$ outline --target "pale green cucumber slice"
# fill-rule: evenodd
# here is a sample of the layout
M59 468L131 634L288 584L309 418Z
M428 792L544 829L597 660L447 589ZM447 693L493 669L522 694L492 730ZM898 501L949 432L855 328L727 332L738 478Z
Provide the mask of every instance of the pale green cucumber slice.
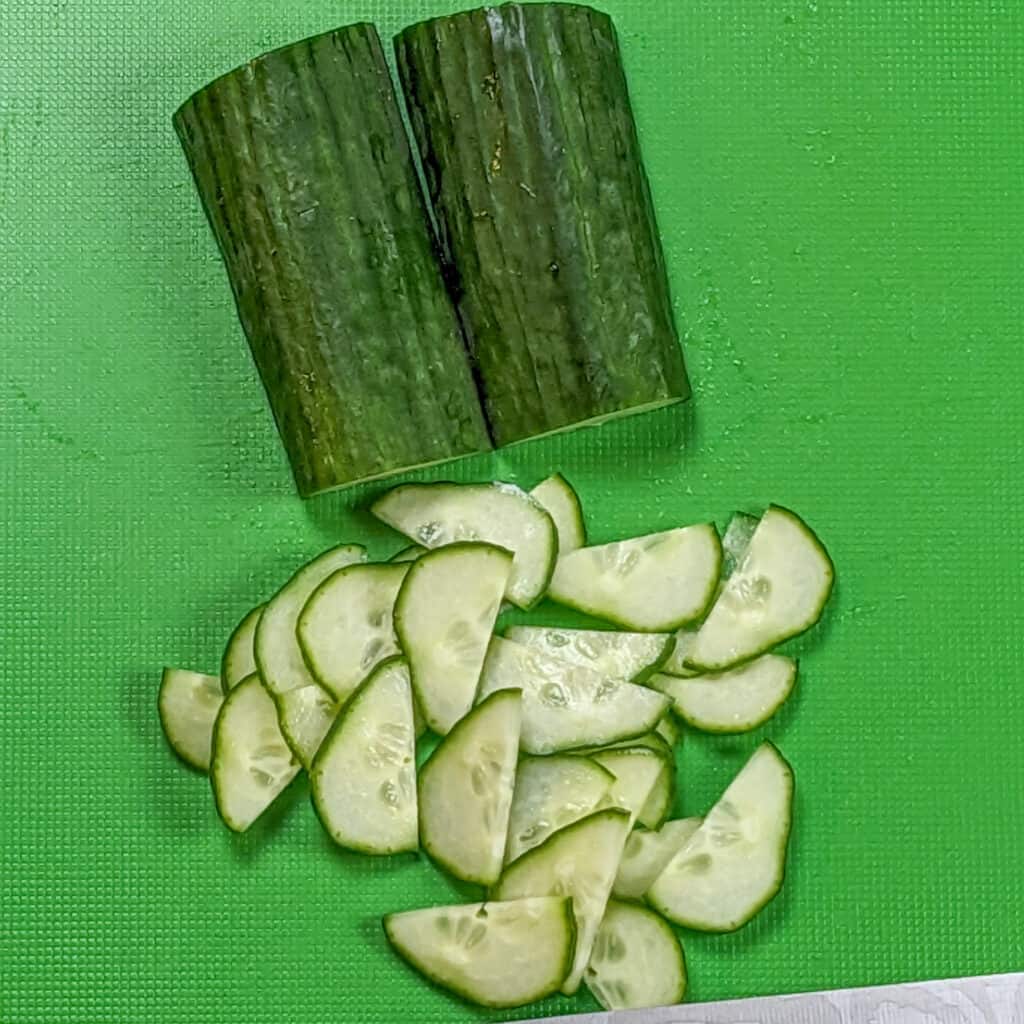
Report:
M459 879L487 886L493 884L501 874L516 772L522 711L520 692L506 689L492 695L456 724L419 771L420 832L423 848L434 861Z
M505 596L519 608L529 609L546 593L558 552L557 532L550 516L541 505L517 486L505 483L483 484L432 483L400 485L373 503L372 510L377 517L415 542L431 549L462 541L485 542L513 552L514 561Z
M588 756L616 776L607 797L609 803L628 812L630 828L636 823L656 785L666 774L666 759L645 746L619 748L595 752Z
M204 772L209 770L214 723L224 698L220 678L183 669L164 668L158 698L158 710L163 731L174 752L190 766Z
M663 717L656 726L655 731L666 743L670 749L674 749L681 741L682 737L682 730L672 714L670 713Z
M388 940L397 953L418 972L441 987L479 1005L495 1009L518 1007L556 993L572 966L576 942L576 931L571 901L561 897L546 897L432 908L388 915L382 923Z
M412 562L417 559L428 550L420 545L414 544L402 549L390 558L389 562L393 564Z
M759 523L758 517L742 512L734 512L722 537L723 558L722 575L724 580L729 578L742 561Z
M559 558L549 588L549 596L555 601L615 623L624 629L645 632L665 632L675 630L702 617L713 598L720 573L722 553L717 532L712 524L701 524L574 551Z
M701 825L703 819L698 817L667 821L657 830L634 830L627 841L613 889L614 895L621 899L641 899L674 856L693 835Z
M483 543L457 543L432 551L420 557L410 568L395 605L394 623L402 649L409 662L415 693L424 718L432 730L444 736L472 707L493 629L513 564L509 551Z
M559 544L559 552L563 554L581 547L586 544L586 533L581 504L576 491L559 472L547 478L531 490L530 494L550 515L555 525Z
M660 672L681 677L690 677L700 673L688 666L686 660L697 634L697 629L680 629L674 636L674 647L660 668Z
M677 937L667 923L650 909L639 905L611 900L601 923L584 977L588 989L603 1008L608 1011L677 1005L682 1002L686 991L687 975L684 952Z
M318 685L314 684L288 691L275 697L280 729L285 740L304 769L309 769L322 742L336 719L340 706L327 691Z
M680 925L702 931L725 932L736 930L756 915L777 894L783 882L792 814L793 776L791 768L773 744L766 742L755 752L705 818L701 826L669 862L647 893L647 901L668 919Z
M663 770L656 780L649 795L637 817L637 824L649 829L658 829L666 822L672 812L676 794L676 763L674 757L669 756L664 763Z
M265 605L260 604L245 615L233 631L226 646L222 659L221 670L222 689L226 693L244 679L257 671L254 649L254 640L256 628Z
M381 663L351 696L317 753L309 773L314 807L323 825L337 845L356 851L384 856L418 848L418 828L413 708L408 666L400 657Z

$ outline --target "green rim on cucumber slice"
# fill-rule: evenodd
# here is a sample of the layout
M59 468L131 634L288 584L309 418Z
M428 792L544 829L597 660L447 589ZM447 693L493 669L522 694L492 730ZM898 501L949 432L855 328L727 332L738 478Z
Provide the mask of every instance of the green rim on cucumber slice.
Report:
M163 731L174 752L191 767L204 772L209 770L214 723L224 699L220 678L183 669L164 668L158 698L158 710Z
M562 474L556 473L544 480L530 491L531 496L543 506L550 515L555 525L558 537L560 553L565 553L586 545L586 532L581 503L575 490Z
M244 679L257 671L254 649L255 632L264 607L262 604L252 609L237 625L230 636L222 658L221 671L222 690L226 693Z

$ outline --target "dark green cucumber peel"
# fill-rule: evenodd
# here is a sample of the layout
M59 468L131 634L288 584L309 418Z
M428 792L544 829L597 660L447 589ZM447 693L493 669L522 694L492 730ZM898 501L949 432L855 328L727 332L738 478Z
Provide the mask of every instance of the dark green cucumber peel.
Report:
M500 444L685 399L689 388L672 313L667 278L614 27L607 16L581 5L512 3L423 22L404 30L395 40L400 75L439 228L442 253L474 359L494 442Z
M458 320L444 285L411 152L380 41L373 26L360 23L268 53L223 76L192 96L173 118L228 271L240 316L300 490L304 495L491 448Z

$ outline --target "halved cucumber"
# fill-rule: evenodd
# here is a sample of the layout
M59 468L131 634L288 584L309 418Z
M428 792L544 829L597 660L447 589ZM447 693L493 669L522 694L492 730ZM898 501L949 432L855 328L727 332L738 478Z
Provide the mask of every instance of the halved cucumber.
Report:
M713 598L720 572L722 553L718 535L713 524L701 524L593 547L581 548L559 558L549 588L549 595L553 600L614 623L626 629L644 632L668 632L702 617Z
M222 658L221 671L222 690L226 693L244 679L257 671L254 649L255 632L264 607L262 604L249 611L235 628L228 641Z
M607 796L608 803L627 811L630 816L629 823L631 828L644 808L657 783L666 773L666 760L645 746L619 748L595 752L589 756L616 777Z
M411 567L395 603L394 624L402 648L408 660L418 704L431 730L444 735L472 708L493 628L513 565L512 554L501 548L481 543L455 543L422 555Z
M275 697L279 724L283 737L303 768L309 769L320 746L338 715L340 706L327 691L318 685L314 684L288 691Z
M693 835L701 825L703 819L698 817L666 821L657 831L634 830L627 841L613 889L614 895L621 899L641 899L674 856Z
M590 758L573 755L550 755L545 757L528 756L521 759L518 766L509 822L505 859L508 864L545 840L550 834L587 815L599 806L616 780L612 773Z
M481 678L478 700L498 690L523 689L523 709L522 750L532 754L547 754L576 748L602 746L643 734L653 729L669 706L669 699L645 687L610 680L584 667L564 662L513 641L495 637L491 642Z
M743 560L750 543L759 523L758 517L742 512L735 512L731 517L722 538L723 557L722 578L727 580Z
M317 586L301 610L296 627L299 644L307 665L318 682L331 693L336 700L343 703L376 665L400 652L392 621L395 600L410 567L405 564L353 564L338 570Z
M724 587L686 655L686 663L691 668L706 672L721 671L753 658L814 625L820 617L833 587L834 569L830 558L810 528L791 511L772 505L760 521L744 557Z
M432 982L474 1003L495 1009L517 1007L556 993L572 966L576 944L576 931L571 901L561 897L544 897L433 908L387 915L382 923L388 940L402 958Z
M209 768L213 727L224 698L220 678L183 669L164 668L158 698L158 707L161 724L168 741L175 753L191 766L205 773Z
M746 732L758 727L771 718L788 698L796 681L798 663L787 657L767 653L736 668L721 673L681 678L663 674L654 676L647 684L672 698L674 712L688 724L700 730L711 733L732 734Z
M420 544L430 549L461 541L477 541L489 543L513 552L514 561L505 596L518 607L528 609L540 599L547 589L558 553L557 532L550 516L539 503L515 485L505 483L479 484L434 483L430 484L407 484L394 488L374 503L371 510L381 520Z
M393 854L418 848L415 742L412 696L408 667L401 658L393 658L379 665L351 696L313 761L310 776L313 803L320 820L335 842L346 848L370 854Z
M214 725L210 777L217 810L224 823L235 832L243 832L258 818L299 772L299 767L280 732L275 705L258 675L252 675L232 689L224 701Z
M748 922L776 895L782 885L792 813L793 779L792 769L772 743L766 742L755 752L705 818L701 826L670 861L648 891L647 901L668 919L683 926L710 932L731 932Z
M611 900L601 923L584 977L587 988L606 1011L677 1005L685 996L687 977L684 953L678 939L666 922L651 910L639 905Z
M405 563L414 561L429 549L417 544L413 544L402 549L390 558L389 562L393 564Z
M547 510L555 525L559 543L559 552L563 554L583 546L586 542L586 533L581 504L576 491L560 473L556 473L544 480L530 491L530 495Z
M459 879L487 886L493 884L501 873L515 780L522 710L520 692L506 689L492 695L459 721L420 769L419 780L420 829L423 848L433 860Z
M513 626L505 631L506 638L544 652L563 661L589 668L608 678L621 681L641 682L658 669L675 645L672 634L624 632L608 630L567 629L530 626Z

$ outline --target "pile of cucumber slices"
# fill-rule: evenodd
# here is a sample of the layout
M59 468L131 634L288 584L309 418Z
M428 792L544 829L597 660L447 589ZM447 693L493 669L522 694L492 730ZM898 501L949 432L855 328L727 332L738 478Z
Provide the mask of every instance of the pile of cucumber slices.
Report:
M771 718L793 690L798 665L772 649L816 623L833 588L833 564L814 534L793 512L772 505L760 518L736 513L721 540L713 524L694 525L588 547L579 499L564 477L554 475L529 493L512 484L410 484L396 487L373 504L373 513L412 542L386 563L369 562L363 546L342 545L315 558L240 622L226 646L220 677L165 669L158 702L164 732L181 759L209 774L218 814L233 831L247 830L301 770L308 772L315 812L335 843L377 856L422 850L446 873L486 888L487 902L403 911L385 917L384 930L395 951L430 980L484 1007L516 1006L585 985L607 1010L673 1004L683 1000L687 976L680 942L670 925L721 933L740 928L774 897L782 884L792 812L793 772L773 744L761 744L704 818L671 819L681 725L713 733L749 732ZM610 623L608 630L587 630L518 625L494 632L504 607L531 608L545 597ZM441 740L418 766L417 742L428 730Z

